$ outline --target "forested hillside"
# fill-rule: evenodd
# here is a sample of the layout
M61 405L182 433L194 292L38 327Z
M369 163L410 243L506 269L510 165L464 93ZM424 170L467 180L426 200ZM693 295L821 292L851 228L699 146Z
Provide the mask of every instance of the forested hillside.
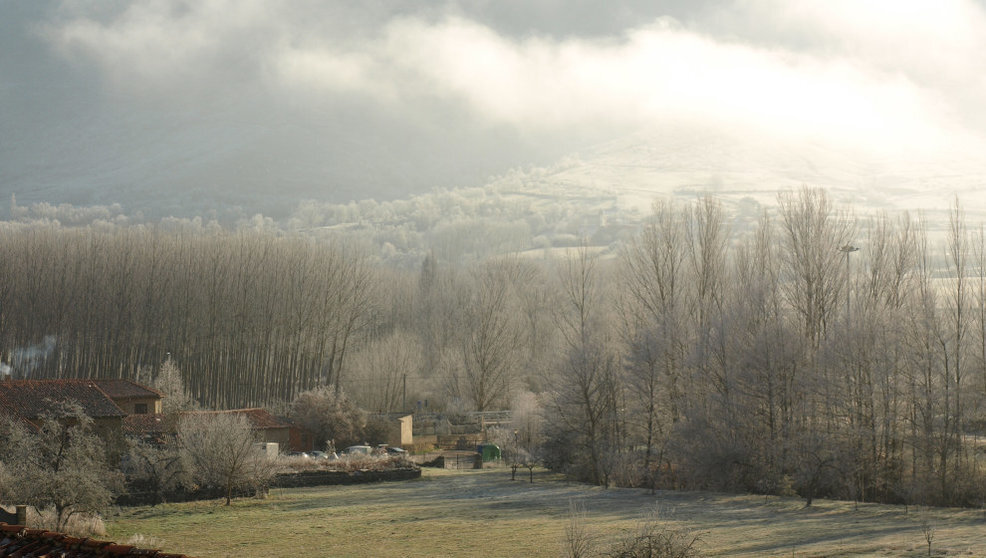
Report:
M750 227L733 227L737 216L709 197L690 204L657 203L643 226L620 239L522 258L505 245L498 253L455 263L433 250L414 267L392 266L321 229L314 236L297 227L290 232L262 220L234 231L188 221L129 226L109 220L75 227L24 219L0 227L0 350L17 377L136 377L144 368L158 368L170 352L194 397L206 407L277 406L314 385L336 386L370 411L402 411L427 403L430 410L492 410L525 405L525 415L542 417L523 442L540 461L591 482L722 489L863 499L972 505L986 494L977 455L986 399L986 246L979 224L968 224L956 203L944 238L927 234L928 226L909 215L855 215L834 205L824 190L807 189L779 194L776 210L763 212Z

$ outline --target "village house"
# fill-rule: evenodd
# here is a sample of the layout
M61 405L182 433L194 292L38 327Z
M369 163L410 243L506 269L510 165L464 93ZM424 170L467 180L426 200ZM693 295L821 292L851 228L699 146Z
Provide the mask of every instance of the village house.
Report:
M214 414L232 414L245 417L249 422L259 443L277 443L281 451L303 451L311 447L311 435L302 429L274 416L266 410L261 408L248 408L218 411L202 411L182 413L186 415L197 414L203 415Z
M264 409L254 408L217 411L187 411L171 416L161 414L163 394L155 389L122 379L46 379L42 380L0 380L0 416L6 416L36 426L42 415L58 403L71 401L79 404L86 415L92 418L96 432L109 443L121 443L124 436L140 438L153 443L164 443L177 433L178 422L182 415L232 413L246 417L261 443L276 443L282 451L303 451L312 449L312 436L310 432L274 416Z
M165 443L176 435L178 430L178 423L182 417L201 415L235 414L246 418L255 434L259 443L276 443L280 451L306 451L312 449L312 434L306 430L273 415L264 409L257 408L215 411L184 411L176 415L150 414L127 416L123 422L124 432L131 437L138 437L153 443Z
M85 414L92 418L95 431L106 441L117 441L121 438L123 418L128 414L93 380L77 379L54 379L52 380L8 380L0 382L0 415L32 425L37 426L42 416L58 403L74 402L80 405Z
M153 414L132 414L123 419L123 430L125 435L130 438L139 439L155 445L163 445L176 436L179 416L175 414L167 414L155 413Z
M97 385L119 407L128 415L156 414L162 412L162 399L164 395L158 390L124 379L96 379L91 381Z
M160 412L163 393L128 380L116 379L62 379L10 380L0 381L0 416L8 417L36 428L43 414L51 410L55 404L70 402L78 403L86 415L93 419L94 430L106 443L108 448L122 450L126 432L124 423L128 416L149 416L152 411Z

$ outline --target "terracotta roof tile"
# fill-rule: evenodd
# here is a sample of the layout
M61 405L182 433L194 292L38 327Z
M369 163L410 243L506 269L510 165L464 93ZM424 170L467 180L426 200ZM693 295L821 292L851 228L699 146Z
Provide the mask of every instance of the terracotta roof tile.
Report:
M0 523L0 557L29 556L40 556L86 558L102 558L107 556L166 558L192 558L182 554L164 553L154 549L143 549L128 545L123 545L91 539L83 539L56 532L34 529L26 529L22 526Z
M185 416L216 414L234 414L244 416L250 421L251 425L254 429L291 428L290 424L278 418L271 414L266 410L261 408L249 408L247 409L238 409L218 411L193 411L181 413Z
M163 393L153 388L139 384L129 380L123 379L94 379L90 380L97 385L113 399L163 397Z
M123 428L125 433L129 435L158 435L177 432L177 427L175 415L156 414L127 415L123 420ZM270 414L267 410L259 408L250 408L218 411L189 411L181 412L179 416L200 416L224 414L231 414L243 416L247 418L252 428L256 430L285 429L291 428L291 424Z
M94 418L111 417L122 417L126 415L97 384L90 380L74 379L63 379L61 380L12 380L0 381L0 413L31 419L37 418L50 409L53 402L57 403L72 400L78 402L89 416Z

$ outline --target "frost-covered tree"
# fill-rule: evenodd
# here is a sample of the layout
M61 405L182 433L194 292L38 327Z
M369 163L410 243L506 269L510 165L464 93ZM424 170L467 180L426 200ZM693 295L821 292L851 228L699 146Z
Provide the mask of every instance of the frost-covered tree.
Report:
M54 509L56 521L55 530L64 531L70 519L77 514L97 514L105 510L122 487L122 475L109 467L103 442L94 432L93 421L77 403L60 403L41 416L36 430L22 423L7 420L0 428L0 447L4 448L1 458L3 466L0 478L0 496L6 501L14 501L32 506L39 510Z
M171 414L176 412L196 409L198 405L186 388L179 368L169 354L153 382L153 387L163 393L162 406L162 413Z
M544 422L543 411L538 396L529 392L523 392L515 396L511 405L512 415L511 426L513 427L514 439L518 454L517 462L528 469L530 482L533 482L533 469L543 462Z
M233 413L219 412L211 413L191 414L183 417L179 426L179 440L193 478L200 486L221 488L225 497L226 505L230 504L234 491L247 489L256 492L265 490L273 472L273 462L255 446L256 438L247 418Z
M340 448L361 442L366 422L365 413L343 394L330 387L324 386L301 393L292 403L290 416L297 423L314 433L316 447L322 447L329 443Z

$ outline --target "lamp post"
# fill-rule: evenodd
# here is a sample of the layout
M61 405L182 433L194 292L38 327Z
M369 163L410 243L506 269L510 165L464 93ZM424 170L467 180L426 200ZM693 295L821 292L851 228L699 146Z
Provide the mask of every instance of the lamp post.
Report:
M845 253L846 261L846 313L847 330L850 324L850 261L849 257L851 253L859 250L859 248L850 244L847 244L838 248L839 251Z

